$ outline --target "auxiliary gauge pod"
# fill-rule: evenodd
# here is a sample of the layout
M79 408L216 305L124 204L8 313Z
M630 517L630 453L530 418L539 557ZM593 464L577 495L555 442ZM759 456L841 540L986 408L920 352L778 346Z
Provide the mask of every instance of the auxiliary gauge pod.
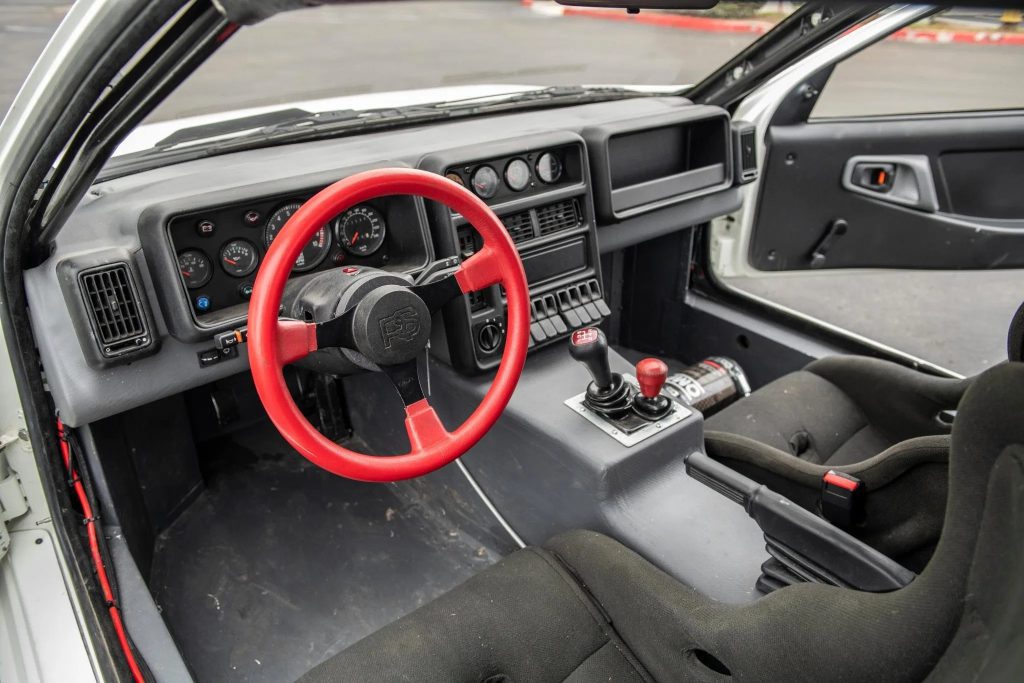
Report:
M671 411L671 401L660 393L668 373L667 365L658 359L648 358L641 360L636 367L639 392L619 374L611 372L608 357L608 345L605 335L598 328L589 327L576 330L570 336L570 355L585 366L593 378L587 387L584 403L591 411L609 419L620 418L631 410L644 419L655 421L662 418Z

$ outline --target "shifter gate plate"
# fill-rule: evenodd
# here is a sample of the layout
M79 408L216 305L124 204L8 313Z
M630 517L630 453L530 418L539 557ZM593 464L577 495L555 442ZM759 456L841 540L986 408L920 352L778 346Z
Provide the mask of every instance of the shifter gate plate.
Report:
M631 447L657 434L682 421L692 414L691 410L671 400L672 411L660 420L649 422L638 429L627 431L588 408L583 401L587 392L583 392L564 401L565 405L571 410L626 447ZM638 383L633 376L623 374L623 379L638 390Z

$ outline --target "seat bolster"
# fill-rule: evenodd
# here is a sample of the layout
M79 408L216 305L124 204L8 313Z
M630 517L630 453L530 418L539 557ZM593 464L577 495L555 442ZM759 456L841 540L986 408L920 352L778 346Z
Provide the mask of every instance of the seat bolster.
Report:
M877 428L893 442L900 441L916 436L949 433L949 428L934 419L939 411L955 409L973 380L937 377L888 361L860 356L829 356L810 363L804 370L825 379L837 387L853 401L871 424Z

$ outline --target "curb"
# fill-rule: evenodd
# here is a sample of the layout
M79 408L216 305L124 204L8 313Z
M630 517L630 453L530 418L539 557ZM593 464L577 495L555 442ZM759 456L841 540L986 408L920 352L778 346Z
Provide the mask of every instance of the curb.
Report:
M768 32L775 24L759 20L725 19L708 17L651 12L631 14L618 10L581 7L568 7L549 2L534 0L520 0L522 5L547 16L573 16L634 23L709 33L736 33L760 35ZM988 45L1013 45L1024 46L1024 33L1004 33L996 31L960 31L936 29L920 29L904 28L885 38L899 42L946 44L950 43Z

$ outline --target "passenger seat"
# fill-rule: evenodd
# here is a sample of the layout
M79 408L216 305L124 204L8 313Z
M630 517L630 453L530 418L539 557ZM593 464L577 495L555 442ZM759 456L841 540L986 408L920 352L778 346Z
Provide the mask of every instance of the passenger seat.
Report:
M843 526L866 542L916 571L928 561L941 527L947 482L949 436L957 405L974 378L957 379L932 376L888 361L858 356L837 356L820 359L767 385L705 421L705 444L708 455L813 511L819 511L824 477L832 469L860 480L862 486L857 521ZM1008 337L1008 358L1014 361L1024 360L1024 303L1013 316Z

